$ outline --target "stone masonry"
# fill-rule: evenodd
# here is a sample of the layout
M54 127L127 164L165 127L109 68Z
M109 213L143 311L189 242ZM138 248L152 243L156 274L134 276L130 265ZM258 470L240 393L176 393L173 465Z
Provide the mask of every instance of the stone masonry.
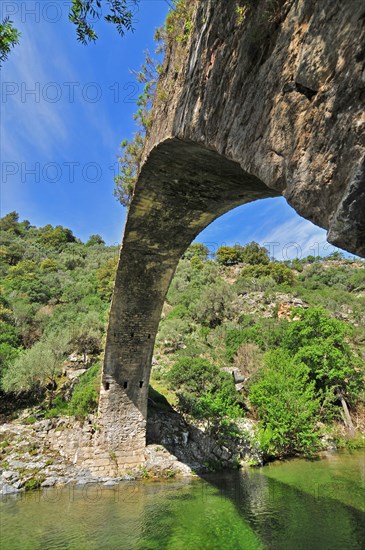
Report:
M193 29L185 41L169 42L154 105L153 124L147 136L143 163L126 222L109 321L97 433L93 444L100 456L98 468L110 468L112 464L121 469L144 462L148 386L154 342L166 293L180 257L195 237L215 219L236 206L267 197L284 196L300 215L327 229L329 241L359 255L365 255L365 149L364 136L365 62L364 33L365 11L362 0L288 0L247 2L248 9L239 18L236 6L246 3L224 0L190 0Z

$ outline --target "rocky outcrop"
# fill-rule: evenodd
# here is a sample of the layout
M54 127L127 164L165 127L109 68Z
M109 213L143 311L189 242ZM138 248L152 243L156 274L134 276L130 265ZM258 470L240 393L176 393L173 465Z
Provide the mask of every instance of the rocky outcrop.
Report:
M230 467L247 462L258 464L262 462L261 452L249 442L254 439L254 426L251 420L242 420L242 438L220 443L205 429L204 425L193 425L189 423L172 408L168 410L152 410L148 423L147 446L144 450L146 458L141 466L127 460L118 468L118 457L112 454L106 455L104 447L95 443L95 435L97 431L97 418L91 415L83 423L72 417L64 417L34 421L30 426L19 422L5 423L0 426L0 497L28 490L67 484L82 485L90 483L110 484L155 476L161 478L188 476L208 471L213 468Z
M153 123L148 133L142 166L129 211L115 284L108 330L99 414L106 454L112 452L120 463L144 460L148 386L154 342L165 296L179 258L194 238L215 219L236 206L263 198L283 195L300 215L329 230L329 241L359 255L365 255L364 108L364 8L362 0L298 0L258 1L189 0L191 26L180 21L175 26L184 35L169 38L163 72L157 90L153 113Z
M147 440L148 448L152 448L156 444L162 452L176 457L180 462L196 472L203 472L210 468L230 468L247 463L262 464L262 453L255 443L255 423L249 419L240 419L236 421L236 427L241 435L234 438L226 437L224 441L217 434L213 435L205 423L186 419L173 409L161 411L150 410L147 426ZM151 461L149 457L147 464Z

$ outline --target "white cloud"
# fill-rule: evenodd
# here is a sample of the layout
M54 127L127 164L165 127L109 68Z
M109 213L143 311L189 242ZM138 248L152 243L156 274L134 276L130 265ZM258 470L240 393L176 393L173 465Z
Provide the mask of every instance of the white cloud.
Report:
M20 44L17 48L16 63L9 63L9 68L4 67L2 87L3 97L3 136L14 134L14 129L17 128L16 139L16 149L19 157L24 158L29 146L35 148L47 156L51 156L55 145L67 141L67 126L62 114L62 104L52 103L44 100L42 93L45 85L52 80L52 63L43 55L52 39L51 35L42 27L42 33L39 37L40 25L28 26L21 27L22 36ZM13 87L17 90L13 95L3 95ZM27 92L36 89L36 95ZM5 149L6 154L10 152Z
M326 231L316 226L309 221L298 217L288 220L267 232L260 240L278 260L292 259L296 257L304 257L308 255L325 255L331 252L335 248L326 241Z
M200 234L197 241L207 243L216 243L215 249L223 244L232 245L237 243L244 244L248 242L255 241L268 248L271 255L280 260L292 259L296 257L304 257L308 255L319 255L324 256L337 249L327 242L325 230L300 217L282 196L274 199L267 199L247 204L232 210L212 223L209 227Z

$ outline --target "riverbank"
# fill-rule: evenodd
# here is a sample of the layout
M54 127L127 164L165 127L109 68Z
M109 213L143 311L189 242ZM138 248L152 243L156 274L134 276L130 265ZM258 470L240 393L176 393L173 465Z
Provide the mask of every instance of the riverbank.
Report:
M149 417L147 432L146 463L137 468L131 468L121 472L116 471L114 476L97 475L88 468L80 467L78 456L81 448L88 444L92 449L92 441L96 431L97 417L91 414L83 421L70 417L36 420L32 416L0 425L0 494L4 495L59 485L73 484L80 486L90 483L99 483L109 486L125 481L151 478L164 479L188 477L225 468L236 468L245 464L262 464L262 456L258 448L253 447L247 437L248 432L253 432L253 421L245 420L242 424L242 432L247 436L224 445L220 444L201 426L188 424L182 416L172 409L164 412L151 410Z
M89 424L84 425L72 418L62 418L51 420L42 420L31 425L27 425L16 422L0 425L1 472L0 483L0 495L7 495L41 488L72 484L80 486L90 483L100 483L108 486L112 486L120 482L141 479L154 475L163 478L182 476L192 476L193 472L190 467L180 462L166 450L156 445L150 445L146 448L147 464L140 468L134 468L121 475L111 476L98 476L92 473L86 468L81 468L76 463L77 447L76 434L78 430L80 434L88 430Z
M70 417L35 420L34 416L26 417L0 425L0 495L4 496L37 489L65 485L84 486L90 483L97 483L103 486L112 487L123 481L130 481L144 479L161 479L188 478L214 471L230 470L253 465L258 466L263 465L263 454L254 443L255 425L252 420L244 419L241 423L242 437L222 445L200 426L190 424L174 409L161 411L152 409L149 415L147 431L146 461L143 465L110 475L96 474L78 463L79 448L88 443L91 445L97 421L96 416L91 415L83 421ZM332 453L336 448L332 440L326 439L323 448Z
M187 479L213 472L232 470L247 466L262 466L265 460L262 452L258 446L256 434L257 424L248 418L240 420L241 438L227 439L224 444L212 435L203 423L190 423L176 410L171 407L163 410L152 407L149 412L147 432L146 461L137 468L129 468L123 471L115 471L114 475L103 473L98 474L95 469L83 467L78 459L85 445L89 445L89 453L95 452L95 461L98 462L98 449L92 446L94 435L97 431L97 415L90 415L82 421L68 416L36 420L35 410L23 411L20 418L0 424L0 495L4 496L46 488L65 486L82 487L91 484L108 487L117 486L120 482L152 479L154 480ZM322 451L318 453L318 458L326 458L342 447L356 449L364 444L365 436L358 432L358 438L346 439L345 429L342 425L342 437L334 441L333 434L326 433L321 439ZM281 459L273 463L283 463Z

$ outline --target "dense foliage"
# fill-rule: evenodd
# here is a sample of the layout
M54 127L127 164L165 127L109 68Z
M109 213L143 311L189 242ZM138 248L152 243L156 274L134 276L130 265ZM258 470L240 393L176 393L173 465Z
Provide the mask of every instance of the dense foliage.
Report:
M350 432L359 428L363 383L365 348L364 312L365 306L365 267L362 261L345 260L337 256L326 259L310 258L283 263L269 260L266 250L255 243L230 249L240 253L241 262L223 262L200 243L195 243L184 253L168 292L156 343L152 382L171 404L221 437L232 436L238 418L247 415L258 420L258 435L267 457L310 452L319 448L322 431L331 431L333 423L341 424ZM2 246L0 264L2 283L0 291L0 379L5 403L36 399L46 415L72 414L81 417L95 411L97 404L101 354L118 257L118 249L106 246L100 235L91 235L84 245L70 230L61 226L36 228L27 221L20 221L15 211L0 220ZM77 358L76 365L87 371L71 383L64 370L73 369L70 353ZM232 372L238 373L241 383L236 387Z
M166 383L166 396L173 391L177 394L177 405L183 413L211 422L213 396L222 404L216 410L215 422L247 415L258 420L258 438L267 458L301 453L310 454L320 448L323 434L336 431L340 425L350 437L356 429L363 429L363 391L365 347L365 322L362 313L365 308L365 266L361 260L344 260L339 252L325 259L311 257L284 262L269 261L267 251L253 242L246 246L222 247L217 251L216 260L208 259L208 252L194 244L188 249L180 263L168 293L157 341L156 360L153 376L161 390ZM220 400L220 391L215 384L215 368L226 374L232 368L243 382L236 387L234 401ZM197 372L202 385L195 386L195 376ZM230 409L233 402L235 414ZM207 391L204 380L209 382ZM357 426L352 422L357 417Z
M218 262L223 265L236 265L241 263L245 263L251 265L264 265L269 263L269 253L267 249L258 245L257 243L252 242L244 247L240 245L230 246L221 246L217 251L216 257Z
M70 353L76 353L82 366L92 366L103 347L103 340L115 273L118 252L117 247L107 247L99 235L92 235L85 245L68 229L60 226L54 227L48 225L42 228L36 228L27 221L20 222L16 211L0 219L1 243L0 271L2 281L0 291L0 379L3 391L19 393L26 392L42 396L46 393L46 407L51 407L61 388L65 381L61 375Z
M310 381L308 367L303 363L292 358L289 353L280 349L269 351L265 356L265 363L258 376L258 380L250 386L250 401L257 409L260 422L260 437L262 448L267 455L278 455L283 456L301 452L309 453L313 451L318 443L318 432L316 425L319 408L319 400L316 394L314 381Z
M235 389L234 381L231 375L223 371L217 366L202 358L195 358L181 357L173 366L168 375L168 380L171 389L177 392L178 404L181 410L195 418L208 421L208 426L216 435L219 431L226 435L227 428L231 428L231 424L226 420L241 417L241 412L238 393Z

